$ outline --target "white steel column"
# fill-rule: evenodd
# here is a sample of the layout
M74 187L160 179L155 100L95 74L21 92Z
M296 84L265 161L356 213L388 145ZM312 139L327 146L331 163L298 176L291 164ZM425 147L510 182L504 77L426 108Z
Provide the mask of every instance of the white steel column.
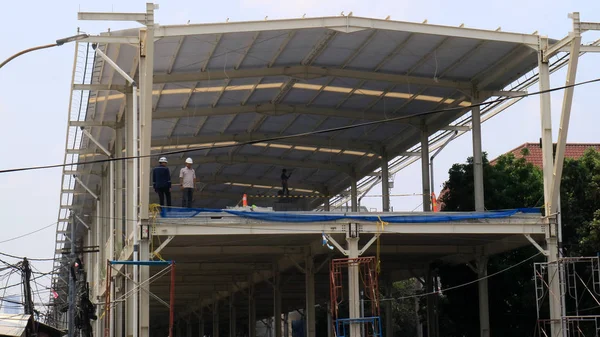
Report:
M391 299L393 294L393 282L388 279L385 284L387 299L383 304L385 315L386 316L385 321L385 332L384 337L393 337L394 335L393 312Z
M488 256L481 256L477 261L478 288L479 308L480 336L483 337L490 337L489 309L489 304L488 283L487 274Z
M215 299L213 305L213 310L212 314L213 320L212 319L213 328L213 332L211 337L219 337L219 305L218 301L215 295Z
M189 320L186 320L186 337L192 337L192 325L191 316Z
M542 135L543 173L544 187L545 212L550 224L546 237L547 249L549 253L548 257L549 293L549 299L551 326L551 336L556 337L562 335L561 320L561 296L557 264L558 254L557 239L551 212L553 168L553 149L551 115L551 101L550 92L540 94L540 104ZM549 68L549 63L544 61L543 53L541 51L538 56L539 72L539 86L541 92L550 89ZM548 42L548 38L541 38L541 50L546 49Z
M248 337L256 337L256 306L254 290L255 290L254 280L251 276L249 281L248 296L248 321L249 319L248 326Z
M203 312L203 308L200 308L199 321L199 330L198 337L204 337L205 333L205 329Z
M232 291L229 298L229 336L232 337L236 337L236 319L235 300L235 296L232 287Z
M312 255L307 255L305 259L305 272L306 306L305 310L306 330L306 337L316 337L316 328L315 305L315 289L314 266L314 261Z
M126 93L125 111L124 114L126 131L125 138L126 156L131 159L126 159L126 174L125 185L126 189L125 198L125 228L124 239L125 245L130 243L132 232L136 227L134 219L136 211L136 200L134 191L136 185L134 180L135 160L131 158L134 154L135 143L134 134L135 124L134 119L136 115L134 111L134 98L132 93ZM126 337L134 336L134 314L134 305L133 296L127 298L125 302L126 310ZM132 280L125 280L127 292L133 291L134 287ZM133 268L125 265L124 270L128 273L132 273Z
M358 263L350 262L348 266L348 283L349 295L348 299L349 309L349 319L356 319L361 317L360 310L360 295L359 291L360 286L359 267ZM359 258L359 246L358 248L359 238L356 236L352 236L348 235L346 238L347 244L348 258ZM360 336L362 324L352 323L350 325L350 336ZM357 224L350 224L351 228Z
M475 211L482 212L485 210L484 201L484 191L483 168L483 155L482 150L481 127L481 117L480 106L474 106L472 109L472 142L473 154L474 188ZM478 93L474 93L474 103L479 103Z
M282 334L282 322L281 317L282 313L282 309L281 278L277 263L275 263L273 272L274 272L273 284L274 310L274 319L273 321L274 337L282 337L281 332Z
M150 164L151 144L152 110L153 71L154 45L154 4L146 3L146 17L145 21L146 27L140 30L140 69L139 73L140 85L140 97L141 107L139 116L140 120L140 155L139 166L140 178L139 182L140 186L140 207L139 211L141 223L144 225L143 229L149 232L149 206ZM146 282L149 278L150 270L148 266L140 267L139 282L144 283L141 287L139 294L140 298L139 324L140 328L140 337L149 337L149 316L150 312L149 293L149 286ZM146 238L140 240L140 260L146 261L150 259L149 244L150 233L147 233Z
M350 178L351 180L351 211L354 212L358 212L358 200L357 183L357 179L355 175L354 175Z
M389 212L390 210L389 182L389 158L386 150L384 148L381 155L382 157L381 175L382 183L382 212Z
M431 211L431 193L430 188L429 165L429 153L428 134L427 126L423 123L421 134L421 153L422 175L423 211L427 212Z

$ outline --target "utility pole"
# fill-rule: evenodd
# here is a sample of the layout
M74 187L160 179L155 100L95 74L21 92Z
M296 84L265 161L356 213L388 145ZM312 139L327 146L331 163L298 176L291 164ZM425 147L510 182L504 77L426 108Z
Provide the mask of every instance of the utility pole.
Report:
M22 265L22 277L23 285L24 307L24 313L27 315L33 315L34 313L32 296L30 283L31 277L31 270L28 259L24 258Z

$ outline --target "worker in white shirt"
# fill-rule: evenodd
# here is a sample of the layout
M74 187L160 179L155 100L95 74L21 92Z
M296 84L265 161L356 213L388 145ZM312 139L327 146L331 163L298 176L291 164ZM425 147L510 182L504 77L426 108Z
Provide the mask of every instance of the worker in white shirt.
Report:
M192 167L193 161L190 157L185 160L186 166L181 169L179 177L180 177L180 184L183 194L182 203L182 207L187 208L192 208L193 193L196 183L196 178L195 171Z

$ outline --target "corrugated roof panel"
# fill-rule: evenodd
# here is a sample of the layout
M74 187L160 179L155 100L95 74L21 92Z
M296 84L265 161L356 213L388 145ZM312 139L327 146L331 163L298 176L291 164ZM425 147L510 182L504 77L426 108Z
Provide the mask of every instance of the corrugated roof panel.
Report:
M399 73L405 73L421 60L424 56L435 49L435 48L444 38L443 36L431 35L413 35L413 38L400 49L398 53L386 62L381 69L382 72Z
M369 36L372 32L372 30L366 30L350 33L339 33L328 43L327 47L314 62L315 65L324 66L331 66L336 65L338 66L350 57L362 44Z
M296 33L276 60L275 66L294 65L298 65L312 50L317 42L321 41L330 30L318 28L316 29L296 30ZM282 34L288 35L284 31Z
M256 113L246 113L242 114L238 114L237 116L230 125L227 130L228 133L245 133L255 119L257 115Z
M178 120L172 134L173 137L182 137L193 136L196 132L206 117L183 117Z
M170 133L173 128L174 127L177 120L175 118L171 119L167 119L153 120L152 123L152 137L153 139L157 139L166 138Z
M210 35L192 36L186 37L184 42L180 49L174 65L174 73L181 72L198 72L206 62L210 54L218 43L220 34L208 34ZM176 46L175 42L168 45L168 48L165 44L165 47L173 50Z
M245 32L241 33L233 33L223 34L208 64L208 68L212 71L227 69L233 69L235 65L237 65L242 58L245 50L251 45L254 32Z
M367 47L360 52L349 65L349 68L364 70L372 70L387 57L387 55L393 52L395 48L406 40L410 34L405 32L387 31L379 30L372 40L370 42Z
M253 44L241 65L244 68L252 68L263 67L269 64L273 58L277 55L279 49L288 37L291 31L263 31L259 35Z
M268 116L263 122L260 128L260 132L269 133L276 133L281 132L288 123L294 119L294 115L290 114L284 114L286 115L274 116Z

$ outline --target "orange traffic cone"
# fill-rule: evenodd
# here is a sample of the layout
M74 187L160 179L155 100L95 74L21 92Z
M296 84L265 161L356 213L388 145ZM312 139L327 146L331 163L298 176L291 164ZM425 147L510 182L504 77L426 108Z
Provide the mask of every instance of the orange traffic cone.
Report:
M245 194L243 194L243 200L242 198L243 207L247 207L248 203L247 205L247 195Z

